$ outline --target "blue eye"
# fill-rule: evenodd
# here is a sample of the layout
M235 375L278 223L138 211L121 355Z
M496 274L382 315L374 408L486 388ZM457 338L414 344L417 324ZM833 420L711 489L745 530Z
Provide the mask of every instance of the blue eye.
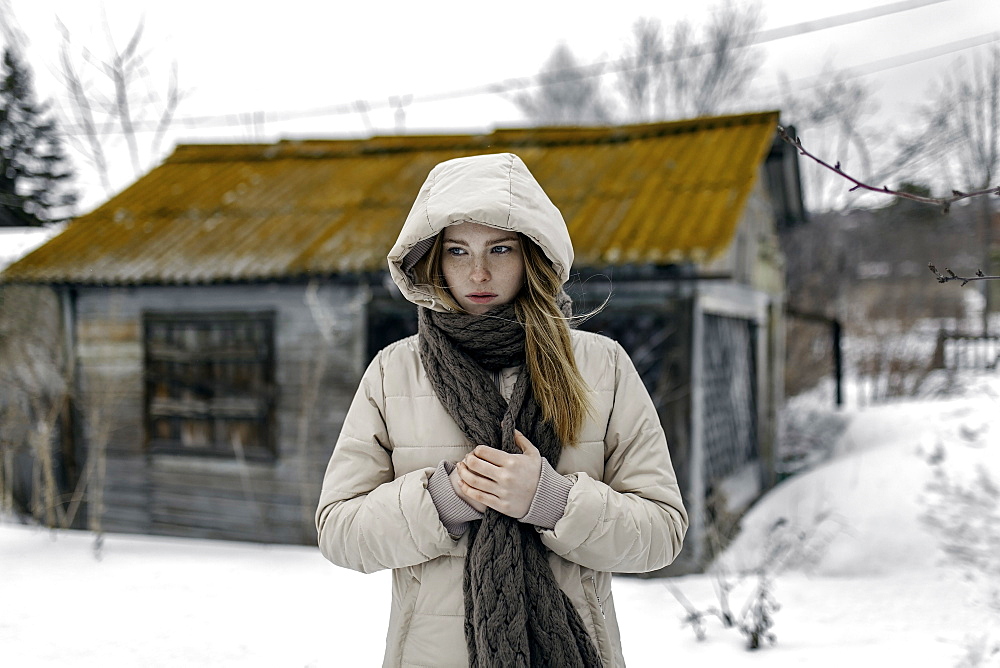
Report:
M465 250L459 247L454 247L446 249L447 253L454 256L457 256L465 254Z
M496 246L491 249L492 252L500 254L504 254L510 252L512 249L508 246Z

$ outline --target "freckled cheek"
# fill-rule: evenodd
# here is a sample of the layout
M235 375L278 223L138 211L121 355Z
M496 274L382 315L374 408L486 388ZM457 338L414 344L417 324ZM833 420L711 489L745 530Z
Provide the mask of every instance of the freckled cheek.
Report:
M516 266L507 268L507 272L508 279L515 291L519 291L524 286L525 280L525 274L523 264L519 264Z
M449 262L442 262L441 269L443 276L448 287L456 285L460 278L459 275L459 268L455 266L454 261Z

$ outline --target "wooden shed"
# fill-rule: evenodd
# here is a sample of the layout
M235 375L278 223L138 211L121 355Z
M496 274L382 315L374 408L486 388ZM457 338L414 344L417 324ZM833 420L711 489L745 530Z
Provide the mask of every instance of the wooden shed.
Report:
M582 326L618 338L632 355L659 408L693 521L684 561L692 568L704 562L710 550L710 528L772 484L776 411L781 399L783 264L775 235L776 221L802 214L794 156L775 144L776 112L617 127L511 129L480 135L394 136L355 140L284 141L267 145L185 145L145 176L0 275L5 291L45 286L54 298L50 313L60 323L70 408L55 427L53 441L64 493L88 487L84 510L106 530L300 544L314 542L312 516L322 474L361 373L379 347L415 329L415 311L388 280L384 259L427 172L442 159L507 150L519 154L565 216L578 255L569 291L583 310L611 295L609 306Z

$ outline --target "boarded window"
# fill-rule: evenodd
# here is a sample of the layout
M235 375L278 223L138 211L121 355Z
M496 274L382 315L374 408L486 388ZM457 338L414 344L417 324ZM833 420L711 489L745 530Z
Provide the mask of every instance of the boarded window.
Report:
M274 408L274 313L146 314L144 318L145 354L145 410L147 443L150 451L267 460L275 457L272 432Z

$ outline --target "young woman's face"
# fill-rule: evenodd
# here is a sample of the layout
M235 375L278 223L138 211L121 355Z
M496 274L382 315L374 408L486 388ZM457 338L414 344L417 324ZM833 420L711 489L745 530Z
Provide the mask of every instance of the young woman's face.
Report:
M516 297L524 282L524 258L519 237L515 232L503 230L476 223L466 222L445 228L444 233L441 267L448 289L461 307L472 314L481 315L491 308L509 303Z

